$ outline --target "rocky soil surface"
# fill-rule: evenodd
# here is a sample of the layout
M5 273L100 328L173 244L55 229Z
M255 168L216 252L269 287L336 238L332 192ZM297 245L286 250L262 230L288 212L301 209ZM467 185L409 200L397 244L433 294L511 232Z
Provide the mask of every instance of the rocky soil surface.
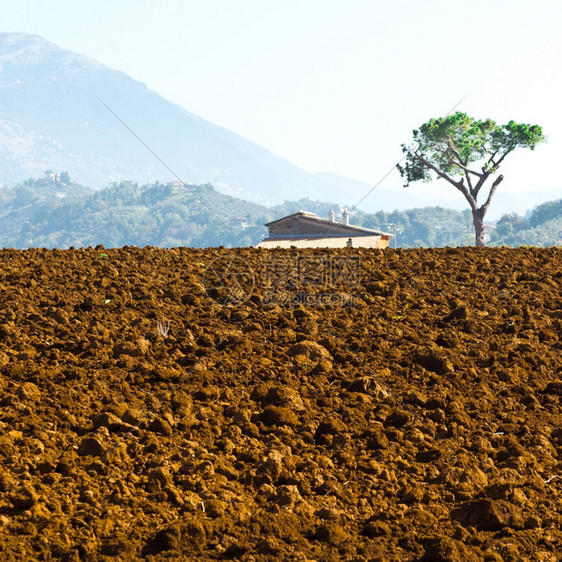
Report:
M562 551L562 249L460 249L360 251L288 250L284 251L130 248L0 251L0 560L289 560L556 561Z

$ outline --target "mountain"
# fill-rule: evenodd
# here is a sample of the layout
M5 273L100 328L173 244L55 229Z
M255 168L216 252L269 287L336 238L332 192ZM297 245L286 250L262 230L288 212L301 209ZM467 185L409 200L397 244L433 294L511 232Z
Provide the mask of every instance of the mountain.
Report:
M42 177L44 170L67 171L80 183L101 189L112 182L128 180L144 183L175 178L171 170L185 182L191 184L212 183L222 192L267 205L307 197L353 205L370 189L369 185L336 176L311 174L234 133L209 122L164 99L141 83L90 58L62 49L38 36L15 33L0 33L0 184L14 184L29 177ZM165 162L166 167L133 135L132 131Z
M402 210L418 207L441 205L460 210L468 207L463 199L442 197L431 189L387 190L333 174L311 174L234 133L207 121L168 101L122 72L113 70L86 56L62 49L38 36L16 33L0 33L0 185L13 185L30 177L42 177L45 170L66 171L79 183L98 189L126 180L143 183L174 179L174 174L189 184L210 183L223 193L268 206L306 198L318 201L332 201L350 208L362 201L358 208L368 212ZM523 213L537 204L562 196L562 192L530 193L520 196L499 192L486 218L493 220L508 212ZM162 159L164 166L131 131Z

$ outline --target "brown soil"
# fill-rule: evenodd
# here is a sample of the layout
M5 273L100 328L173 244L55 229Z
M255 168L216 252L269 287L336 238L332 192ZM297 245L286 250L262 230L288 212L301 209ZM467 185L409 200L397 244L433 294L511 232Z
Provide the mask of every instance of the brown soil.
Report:
M395 251L296 251L92 248L85 250L0 251L0 560L131 560L454 560L556 560L562 551L562 381L562 249L450 249ZM298 278L335 264L355 266L360 258L361 277ZM237 258L223 284L211 282L211 274ZM304 304L279 303L280 287L297 296ZM321 294L348 301L318 301ZM289 273L282 260L298 265Z

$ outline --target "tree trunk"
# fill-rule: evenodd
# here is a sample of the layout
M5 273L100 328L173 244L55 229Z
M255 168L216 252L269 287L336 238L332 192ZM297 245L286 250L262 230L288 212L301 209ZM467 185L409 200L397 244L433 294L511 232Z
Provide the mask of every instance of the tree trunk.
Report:
M481 208L472 211L473 217L473 222L475 230L475 242L476 246L485 246L485 237L484 216L485 210L483 213Z

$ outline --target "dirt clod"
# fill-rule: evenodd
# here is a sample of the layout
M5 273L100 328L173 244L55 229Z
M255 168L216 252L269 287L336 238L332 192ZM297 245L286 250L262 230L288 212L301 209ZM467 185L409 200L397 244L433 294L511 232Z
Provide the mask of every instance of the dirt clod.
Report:
M340 250L172 249L127 248L98 251L93 249L0 251L0 558L8 560L351 560L444 561L557 560L562 549L562 483L560 463L562 440L562 253L560 248L472 248L395 251ZM351 257L361 270L352 280L297 286L298 276L287 275L296 292L283 302L273 302L259 276L274 262L340 265ZM253 274L255 283L247 299L216 300L204 285L203 272L217 257L232 258Z

